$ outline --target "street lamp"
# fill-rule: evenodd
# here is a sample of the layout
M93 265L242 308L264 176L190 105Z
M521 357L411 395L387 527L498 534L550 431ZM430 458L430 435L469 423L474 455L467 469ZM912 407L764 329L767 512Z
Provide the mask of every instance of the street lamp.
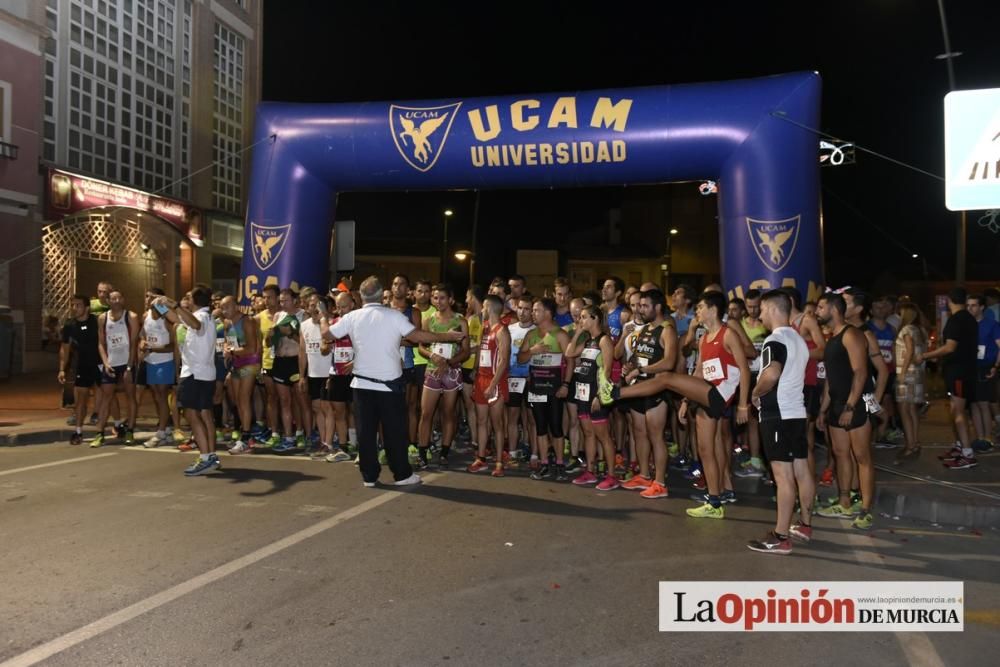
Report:
M680 231L676 228L670 228L669 233L666 239L666 250L664 258L666 260L661 265L661 270L663 274L663 284L664 294L670 294L669 284L669 280L672 258L672 240Z
M959 51L952 51L944 6L944 0L938 0L939 15L945 50L943 54L937 55L936 59L946 61L949 80L949 91L954 91L956 87L953 59L963 54ZM966 270L967 215L963 209L960 214L956 237L956 282L961 283L965 282Z
M462 249L455 252L454 255L455 259L462 263L468 260L469 274L469 286L471 287L473 283L473 274L475 258L475 253L470 250Z
M449 219L453 216L454 212L450 209L446 209L443 213L443 240L440 264L440 282L447 282L447 277L446 272L447 266L448 226Z

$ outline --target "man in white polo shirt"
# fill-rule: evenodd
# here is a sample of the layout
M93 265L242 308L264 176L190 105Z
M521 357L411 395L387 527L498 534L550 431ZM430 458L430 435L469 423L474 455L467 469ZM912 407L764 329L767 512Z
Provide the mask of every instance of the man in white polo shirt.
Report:
M188 476L202 475L220 468L221 464L215 451L215 429L213 413L213 400L216 379L215 356L216 331L209 308L212 294L207 286L197 285L191 293L191 299L194 305L194 313L178 307L176 302L164 296L158 297L152 303L173 325L182 322L187 328L186 334L180 346L181 364L180 380L176 396L178 402L184 409L200 452L199 458L183 472Z
M452 331L438 334L415 327L412 321L397 310L382 305L382 287L377 277L371 276L361 284L360 291L363 307L346 314L331 326L325 326L325 320L321 320L321 329L326 338L335 339L350 336L354 346L353 389L358 421L359 466L365 487L374 487L382 470L378 460L376 437L381 423L384 447L396 486L420 484L420 477L413 472L407 456L407 433L405 389L399 350L403 338L414 344L459 341L465 336L462 332Z

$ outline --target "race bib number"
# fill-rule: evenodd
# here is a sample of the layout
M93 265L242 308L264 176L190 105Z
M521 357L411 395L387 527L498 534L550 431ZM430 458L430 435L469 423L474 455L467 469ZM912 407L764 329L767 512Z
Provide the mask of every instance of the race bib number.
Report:
M449 343L433 343L430 348L432 353L437 355L445 359L451 359L453 355L453 345Z
M543 394L542 395L536 394L529 392L527 397L529 403L548 403L548 396Z
M585 359L596 361L601 351L597 348L585 348L582 352L581 356Z
M575 385L574 400L585 402L590 400L590 383L576 382Z
M646 368L649 364L649 359L644 357L637 356L636 359L637 366L640 368Z
M754 343L753 345L757 352L757 356L753 359L749 360L749 370L753 372L759 372L761 368L761 354L763 347L763 343Z
M508 387L509 393L520 394L524 392L526 385L526 378L518 378L512 377L508 379Z
M826 370L824 362L818 362L817 367L817 379L826 379Z
M235 349L239 347L238 343L238 339L236 335L231 335L226 337L226 341L230 348Z
M340 364L352 362L354 358L354 352L353 347L336 347L334 350L334 361Z
M879 413L882 409L880 405L875 399L874 394L870 393L867 393L862 395L862 400L864 401L867 412L872 415Z
M488 349L481 349L479 353L479 367L492 367L491 351L487 348Z
M146 338L148 347L161 347L164 343L161 342L157 334L147 334Z
M113 349L117 349L125 347L127 345L125 336L120 334L115 335L108 336L108 344L109 348Z
M215 352L218 354L224 354L224 347L225 339L221 338L216 338L215 343Z
M562 362L562 353L541 353L539 354L535 354L531 357L530 364L537 367L551 367L560 366Z
M319 340L306 340L306 348L307 354L320 354L321 344Z
M977 360L985 360L986 345L977 345Z
M711 359L702 361L702 370L703 378L710 382L719 381L725 379L724 371L720 359Z

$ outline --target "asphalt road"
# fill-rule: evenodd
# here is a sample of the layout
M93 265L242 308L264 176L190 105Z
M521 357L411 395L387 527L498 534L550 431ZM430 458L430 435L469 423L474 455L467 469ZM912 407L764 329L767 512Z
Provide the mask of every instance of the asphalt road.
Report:
M872 533L859 533L840 521L815 519L816 539L787 557L752 554L743 545L772 527L773 509L767 494L744 495L723 522L685 517L690 489L680 478L672 479L670 500L649 501L622 490L607 493L519 476L496 479L455 471L431 474L422 487L363 489L355 466L256 456L224 457L221 473L189 479L180 474L191 455L110 447L97 450L54 444L0 449L0 665L62 665L677 665L870 664L893 665L983 665L1000 640L1000 535L905 523L880 517ZM659 580L744 580L965 580L965 632L959 633L660 633L656 624Z

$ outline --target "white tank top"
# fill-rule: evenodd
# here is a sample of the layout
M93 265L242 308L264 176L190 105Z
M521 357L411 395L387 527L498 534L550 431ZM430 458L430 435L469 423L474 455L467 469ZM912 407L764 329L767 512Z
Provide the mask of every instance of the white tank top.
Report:
M154 319L148 311L144 319L143 329L148 345L155 348L163 347L168 345L170 340L168 330L164 318ZM154 352L148 354L145 359L147 364L160 364L175 360L172 352Z
M320 352L322 341L320 325L307 318L301 325L301 331L302 341L306 348L308 368L308 376L312 378L324 378L331 374L331 367L333 359L333 354L324 355Z
M128 324L129 320L129 312L125 310L119 320L115 321L109 311L106 315L105 324L105 343L108 357L112 367L116 367L128 365L130 349L129 330Z

